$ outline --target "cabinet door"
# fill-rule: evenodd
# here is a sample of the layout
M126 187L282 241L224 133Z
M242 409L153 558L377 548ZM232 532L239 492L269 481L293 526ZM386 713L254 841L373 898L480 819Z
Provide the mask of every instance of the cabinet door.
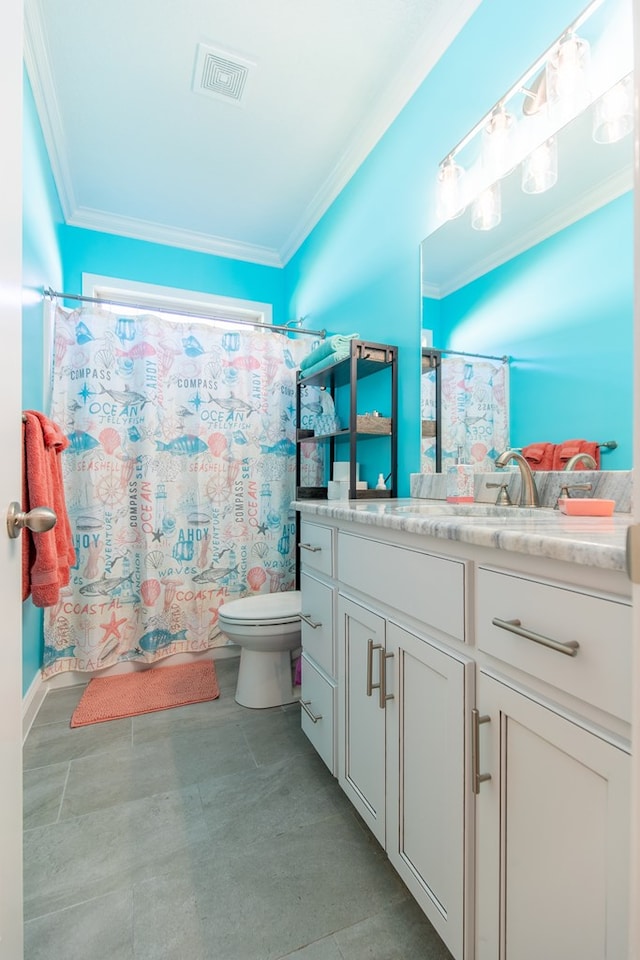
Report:
M384 663L385 637L385 620L357 603L339 597L339 635L340 657L339 680L340 701L339 710L339 783L380 843L385 846L385 708L381 705L380 668Z
M601 960L627 957L629 809L629 754L583 727L491 677L481 674L478 683L479 712L491 719L480 726L479 773L490 774L491 779L481 783L477 803L477 960Z
M465 835L465 672L473 670L471 662L462 662L393 623L387 622L387 652L393 654L394 699L387 704L388 785L387 790L387 852L392 863L455 958L464 956Z

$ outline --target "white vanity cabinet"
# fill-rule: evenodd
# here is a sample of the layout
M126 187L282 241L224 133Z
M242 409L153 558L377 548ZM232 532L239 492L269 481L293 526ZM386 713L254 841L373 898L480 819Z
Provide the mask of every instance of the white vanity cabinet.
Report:
M592 706L626 722L630 712L630 605L622 599L590 593L568 586L479 566L476 579L477 641L479 650L490 654L479 671L473 735L476 800L476 960L567 960L601 960L627 957L630 756L628 742L606 727L606 713L594 723Z
M336 683L335 606L336 588L333 580L334 566L334 532L332 528L302 520L300 524L300 587L302 599L301 639L303 651L302 658L301 721L302 729L333 774L337 773L335 741Z
M464 637L465 609L465 565L460 562L340 533L337 540L340 589L338 626L339 652L339 782L362 817L387 852L390 860L454 956L462 959L470 935L465 915L465 885L469 880L465 732L473 680L473 662L467 655L430 635L429 618ZM411 614L421 616L426 625L420 629L409 624ZM397 610L399 603L406 612L406 623Z

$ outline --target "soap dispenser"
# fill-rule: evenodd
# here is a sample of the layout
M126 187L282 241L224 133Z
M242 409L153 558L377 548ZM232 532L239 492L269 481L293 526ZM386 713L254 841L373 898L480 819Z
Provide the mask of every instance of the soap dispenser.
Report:
M474 501L474 473L472 464L463 462L463 449L460 444L457 449L457 455L453 465L448 467L446 478L446 501L452 503L465 503Z
M387 490L384 476L381 472L378 477L375 489L378 490Z

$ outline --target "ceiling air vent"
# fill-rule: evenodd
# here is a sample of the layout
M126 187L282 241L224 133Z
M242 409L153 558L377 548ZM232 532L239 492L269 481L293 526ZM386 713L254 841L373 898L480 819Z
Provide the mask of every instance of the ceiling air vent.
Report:
M192 88L194 92L199 93L239 105L245 93L247 79L250 71L254 64L233 54L213 48L202 43L197 46L196 58Z

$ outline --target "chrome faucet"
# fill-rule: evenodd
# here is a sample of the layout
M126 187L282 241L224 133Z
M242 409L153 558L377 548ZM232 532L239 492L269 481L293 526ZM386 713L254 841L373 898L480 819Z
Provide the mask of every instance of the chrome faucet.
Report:
M536 507L540 506L538 493L532 471L527 461L518 451L512 450L508 450L499 455L495 462L496 467L504 468L512 460L516 462L520 472L521 484L519 506L523 507Z
M566 463L563 469L569 471L577 469L576 465L580 462L584 464L583 468L590 469L597 469L597 465L595 459L588 453L578 453L570 458Z

